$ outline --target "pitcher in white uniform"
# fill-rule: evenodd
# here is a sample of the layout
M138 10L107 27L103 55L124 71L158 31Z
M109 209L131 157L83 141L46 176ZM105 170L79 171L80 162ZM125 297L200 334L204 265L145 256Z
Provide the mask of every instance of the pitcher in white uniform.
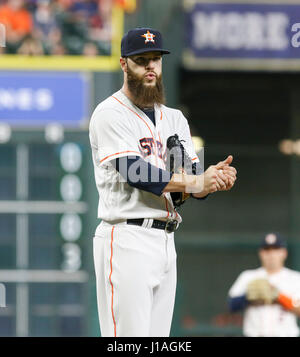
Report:
M99 321L102 336L122 337L127 336L169 336L173 312L176 288L176 254L174 240L174 232L182 220L179 214L174 208L170 192L191 192L194 198L202 200L212 192L231 189L236 179L236 169L231 166L232 156L210 167L203 173L193 145L187 120L179 110L169 108L164 105L164 96L162 80L162 55L169 53L163 46L160 32L150 28L136 28L125 34L122 40L120 64L124 75L124 86L97 106L90 121L90 140L92 151L96 185L99 193L98 217L102 220L96 230L94 240L94 261L96 277ZM184 142L185 148L197 169L197 175L173 174L166 169L166 144L168 137L175 134Z
M288 254L285 240L278 233L268 233L264 238L259 250L259 256L262 266L259 268L245 271L240 274L229 291L229 307L232 312L240 311L244 311L243 324L243 335L249 337L294 337L299 336L299 328L297 324L297 319L300 315L300 273L284 266Z

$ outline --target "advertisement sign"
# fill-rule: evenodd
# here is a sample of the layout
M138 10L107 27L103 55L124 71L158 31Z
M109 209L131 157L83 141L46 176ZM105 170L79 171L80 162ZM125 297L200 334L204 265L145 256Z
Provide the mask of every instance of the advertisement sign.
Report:
M282 4L238 2L229 3L216 1L208 2L187 0L185 3L186 19L185 24L185 63L196 64L197 60L209 59L224 60L232 59L245 60L286 60L291 62L300 60L300 5L286 3Z
M89 81L87 77L80 73L72 73L50 72L46 73L40 72L9 72L0 72L0 122L5 122L13 126L27 126L40 127L50 123L56 122L68 127L81 127L87 119L88 113Z

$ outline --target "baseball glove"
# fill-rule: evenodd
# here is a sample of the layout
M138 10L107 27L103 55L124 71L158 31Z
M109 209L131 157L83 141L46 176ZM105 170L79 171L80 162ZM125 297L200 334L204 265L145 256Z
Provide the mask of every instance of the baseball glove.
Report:
M270 284L268 280L266 279L255 279L248 284L246 292L246 296L248 301L255 304L257 303L264 304L271 304L275 302L278 296L278 290Z
M167 146L168 152L166 165L168 170L173 173L183 173L191 175L196 173L196 169L190 157L186 151L182 143L183 140L179 140L178 134L174 134L176 135L170 136L167 140ZM171 192L172 199L175 209L179 208L189 197L190 199L190 194L182 192Z

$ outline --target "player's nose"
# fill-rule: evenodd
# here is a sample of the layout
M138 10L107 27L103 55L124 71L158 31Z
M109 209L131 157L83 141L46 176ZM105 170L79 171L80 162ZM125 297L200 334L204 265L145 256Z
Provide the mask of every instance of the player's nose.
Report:
M147 64L146 67L146 69L153 69L155 66L155 61L152 59L150 59Z

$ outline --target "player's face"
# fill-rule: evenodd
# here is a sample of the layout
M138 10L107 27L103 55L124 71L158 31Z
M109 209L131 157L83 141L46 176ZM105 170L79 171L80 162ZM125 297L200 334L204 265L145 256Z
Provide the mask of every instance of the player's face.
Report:
M121 65L124 72L124 83L128 89L134 104L141 108L152 107L155 103L160 104L164 104L165 102L164 89L162 79L162 62L161 53L156 51L157 52L151 52L129 57L125 59L121 57Z
M284 248L268 248L266 249L260 249L259 254L262 264L267 270L274 271L281 269L284 265L287 255L287 250Z
M130 70L138 77L142 80L145 86L155 86L158 78L162 75L162 56L160 52L148 52L150 53L145 53L137 55L131 56L128 59L128 66L130 66Z

